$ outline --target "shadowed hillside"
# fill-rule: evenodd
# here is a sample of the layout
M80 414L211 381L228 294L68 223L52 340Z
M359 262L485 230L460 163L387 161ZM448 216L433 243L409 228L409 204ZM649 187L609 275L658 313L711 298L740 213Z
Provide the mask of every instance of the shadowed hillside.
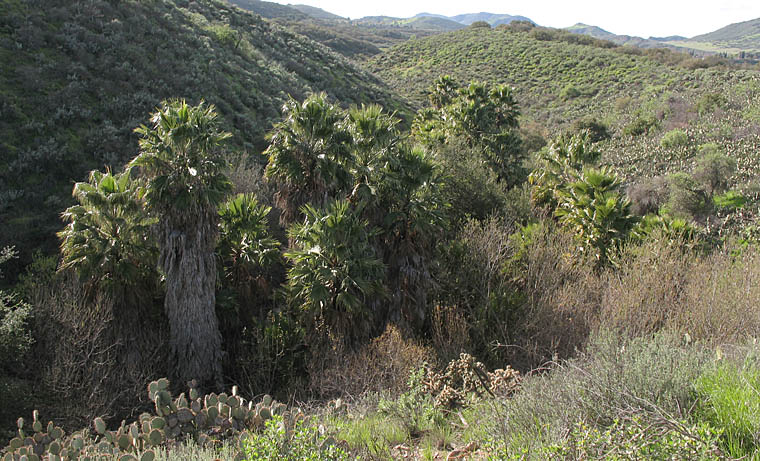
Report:
M216 105L233 137L232 146L256 154L288 94L300 99L312 92L324 91L344 104L382 102L389 108L403 109L404 105L391 95L378 80L325 47L221 1L160 0L151 2L125 1L116 3L100 0L84 3L71 0L41 1L3 0L0 18L0 56L4 64L0 70L0 191L0 246L13 243L23 250L45 243L49 249L57 244L52 235L61 225L57 215L69 204L72 182L84 179L88 170L110 167L117 171L137 150L136 136L131 132L162 99L180 97L196 102L202 98Z

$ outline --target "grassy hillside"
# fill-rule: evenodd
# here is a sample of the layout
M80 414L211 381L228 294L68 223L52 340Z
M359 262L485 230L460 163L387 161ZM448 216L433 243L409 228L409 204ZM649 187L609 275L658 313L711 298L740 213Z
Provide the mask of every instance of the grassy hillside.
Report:
M709 42L728 47L736 47L748 49L760 50L760 18L753 20L732 24L713 32L694 37L689 40L691 42Z
M228 2L240 8L254 13L268 19L304 20L309 19L310 15L290 5L284 5L277 3L258 0L228 0Z
M225 119L224 126L233 132L233 148L257 154L273 120L280 118L280 107L289 94L300 99L311 92L325 91L344 104L378 102L403 111L403 105L376 79L327 48L221 1L158 0L153 2L96 0L85 4L71 0L41 1L2 0L0 20L0 107L0 191L0 247L14 243L25 250L46 243L48 248L57 244L52 234L62 226L57 216L70 202L72 182L84 179L89 169L118 168L137 151L136 137L132 132L162 99L177 97L197 101L203 98L216 105Z
M346 19L342 17L319 8L307 5L295 4L291 4L290 7L302 12L310 16L318 19L333 20L343 20Z
M369 61L368 68L388 82L390 86L420 107L426 104L426 91L437 76L448 74L461 82L479 80L513 85L523 114L523 125L549 138L570 127L577 121L586 118L594 118L604 123L613 135L612 139L599 144L606 162L613 165L631 181L641 176L653 176L670 171L683 171L692 168L699 145L714 142L737 161L740 167L734 179L736 184L751 182L760 171L760 161L756 154L760 145L760 75L757 71L731 70L721 67L701 69L710 62L665 50L644 50L628 47L616 47L608 42L590 40L590 45L574 43L573 34L539 28L473 28L411 41L395 47ZM662 147L660 140L669 130L684 129L689 137L688 145L676 149ZM651 127L638 134L635 126L650 123Z
M751 62L757 62L760 58L760 18L753 20L732 24L715 31L688 39L677 37L666 42L669 45L677 47L711 53L719 53Z

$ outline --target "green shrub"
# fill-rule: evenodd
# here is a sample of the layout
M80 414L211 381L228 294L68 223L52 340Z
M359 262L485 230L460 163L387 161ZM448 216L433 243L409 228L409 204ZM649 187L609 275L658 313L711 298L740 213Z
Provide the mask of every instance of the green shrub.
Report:
M697 102L696 108L700 116L708 114L713 112L717 109L725 107L727 103L726 97L719 93L707 93L703 94Z
M736 164L735 160L725 155L714 152L710 152L702 155L697 159L697 163L692 177L711 195L725 191L728 187L729 181L736 168Z
M617 425L625 418L634 418L646 423L666 419L670 422L684 421L695 400L693 385L710 357L709 352L695 345L685 346L680 337L670 334L662 334L628 340L607 331L593 336L586 351L578 358L558 364L550 373L534 375L523 380L522 391L505 404L505 408L501 411L499 424L494 426L494 439L503 441L507 451L537 453L544 447L564 444L579 422L601 433L610 428L612 433L620 429Z
M689 141L688 136L683 130L678 129L674 129L674 130L667 132L662 138L660 143L663 148L670 149L675 148L682 147L687 145Z
M668 214L688 219L695 219L708 213L711 208L711 203L708 199L708 194L693 177L686 173L681 172L670 175L668 178L669 192L667 201L663 207L663 211Z
M607 125L593 117L586 117L575 121L572 126L572 130L575 132L579 132L584 130L588 130L590 134L590 138L592 142L597 142L611 138Z
M580 422L575 425L565 441L546 447L545 453L548 458L573 459L607 459L620 460L657 459L661 460L670 459L713 460L721 454L717 447L718 439L715 429L705 424L691 424L685 421L646 420L639 417L635 417L621 421L617 420L610 426L602 429Z
M267 422L263 432L253 434L244 442L246 459L251 461L268 460L276 459L286 461L321 461L346 460L350 459L347 453L339 446L334 438L322 435L317 427L307 425L302 421L298 421L292 430L288 430L282 423L282 417L275 416Z
M19 368L23 363L24 358L33 341L29 328L32 315L32 310L30 305L24 302L14 293L0 291L0 374L10 373L11 375L20 376ZM0 251L0 265L15 257L16 253L13 248L7 247Z
M570 84L562 89L560 93L560 97L565 100L574 99L578 97L582 94L580 90L576 87Z
M646 116L640 115L623 129L623 134L630 136L638 136L650 133L656 129L659 125L659 122L655 116L651 115Z
M714 196L713 201L716 207L728 210L734 210L742 208L746 205L748 199L740 193L735 191L728 191L723 194Z

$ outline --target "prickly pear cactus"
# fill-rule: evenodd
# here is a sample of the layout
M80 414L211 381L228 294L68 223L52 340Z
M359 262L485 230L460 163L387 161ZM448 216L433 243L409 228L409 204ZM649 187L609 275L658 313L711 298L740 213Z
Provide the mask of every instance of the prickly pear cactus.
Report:
M210 394L201 396L194 381L189 383L190 391L173 398L169 390L169 381L163 378L148 384L148 395L155 407L155 414L142 413L137 420L128 425L123 420L117 430L109 430L103 418L95 418L90 428L66 436L65 432L51 422L44 426L39 419L39 414L35 409L31 424L20 417L17 422L18 434L3 451L2 461L62 461L77 460L88 461L117 459L121 461L154 461L156 449L170 443L192 439L202 446L221 439L240 438L245 432L263 429L267 421L274 416L281 416L284 430L289 434L304 415L299 409L289 410L285 405L274 400L266 394L259 403L249 401L239 396L237 387L233 387L231 394ZM238 457L242 459L243 443Z

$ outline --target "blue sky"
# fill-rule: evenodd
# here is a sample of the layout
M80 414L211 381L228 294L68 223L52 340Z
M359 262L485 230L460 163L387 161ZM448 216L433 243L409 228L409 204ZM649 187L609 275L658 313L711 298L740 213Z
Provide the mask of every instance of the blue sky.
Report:
M290 0L286 1L278 0L278 4L299 3L315 6L345 17L357 18L365 16L380 15L400 17L409 17L421 12L435 13L450 16L463 13L488 12L527 16L541 25L553 27L567 27L579 22L598 26L617 34L635 35L644 37L655 36L680 35L690 37L715 30L728 24L760 18L760 0L628 0L624 1L604 0L573 1L567 0L523 0L519 1L477 0L456 1L428 0Z

